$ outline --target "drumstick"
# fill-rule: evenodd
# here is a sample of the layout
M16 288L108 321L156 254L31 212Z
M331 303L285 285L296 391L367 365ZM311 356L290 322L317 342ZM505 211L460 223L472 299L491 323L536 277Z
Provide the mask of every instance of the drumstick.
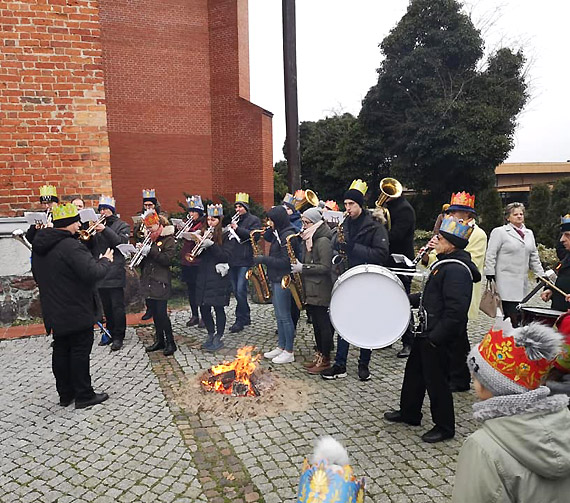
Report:
M549 286L550 287L555 290L563 296L566 297L569 295L556 286L551 282L545 278L539 276L539 279Z

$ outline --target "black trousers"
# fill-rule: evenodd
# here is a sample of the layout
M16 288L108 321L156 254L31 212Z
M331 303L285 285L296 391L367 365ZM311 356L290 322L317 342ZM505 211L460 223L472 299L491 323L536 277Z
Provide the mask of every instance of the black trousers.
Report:
M172 328L167 309L167 300L163 300L151 299L147 299L148 304L147 304L152 314L155 328L158 339L162 337L171 338L172 336Z
M191 308L192 317L199 317L198 304L196 298L196 284L198 272L198 266L182 266L182 280L186 283L187 287L187 293L189 304Z
M330 358L330 354L334 346L334 340L333 336L334 332L330 319L327 306L306 305L307 314L311 316L315 338L315 341L317 350L327 358Z
M91 399L95 394L91 384L90 367L90 354L94 338L93 327L84 330L64 335L54 334L52 361L52 370L55 377L57 390L61 400L65 402L74 398L80 401Z
M295 331L297 328L297 324L300 317L300 311L292 297L291 302L291 316Z
M109 331L113 340L118 340L123 341L125 337L126 325L126 319L124 297L124 288L101 288L98 290L106 320L106 327Z
M413 342L414 337L413 332L413 317L411 317L410 322L406 330L402 336L401 341L404 346L411 346ZM412 277L400 275L398 277L402 282L404 286L406 293L409 294L411 290Z
M447 347L449 360L449 383L459 388L469 388L471 377L469 369L466 362L467 360L467 356L470 350L470 345L467 332L467 327L466 325L462 328L461 332L449 340Z
M445 347L434 347L427 338L416 337L412 344L412 349L406 365L400 400L400 409L405 422L420 422L423 415L421 411L426 391L430 399L430 407L433 423L447 432L455 432L454 407L452 394L449 388L448 377L448 354Z
M208 334L212 334L216 333L220 336L224 334L226 323L226 317L225 310L224 306L213 306L215 312L216 320L215 327L211 311L212 307L211 305L203 304L200 307L202 318L207 329Z

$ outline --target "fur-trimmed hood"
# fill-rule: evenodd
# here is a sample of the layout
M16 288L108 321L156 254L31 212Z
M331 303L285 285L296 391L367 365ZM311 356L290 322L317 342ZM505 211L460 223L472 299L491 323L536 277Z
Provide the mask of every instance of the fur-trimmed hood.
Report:
M161 231L161 236L166 236L173 235L175 232L175 227L172 225L166 225L165 227L164 225L162 232Z

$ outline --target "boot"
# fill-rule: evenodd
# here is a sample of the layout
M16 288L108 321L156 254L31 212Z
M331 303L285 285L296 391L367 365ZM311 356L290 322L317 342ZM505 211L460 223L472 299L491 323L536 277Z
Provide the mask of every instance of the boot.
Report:
M204 343L201 345L201 349L210 351L211 349L212 343L214 338L214 334L212 333L213 334L208 334L206 339Z
M222 335L216 334L208 350L211 351L216 351L224 347L224 345L222 341L223 333Z
M325 356L321 354L319 359L315 364L314 366L307 369L307 372L314 375L319 374L324 370L328 369L331 365L330 358Z
M322 355L319 351L315 351L312 360L304 362L303 365L305 368L309 368L313 367L322 359Z
M177 348L173 337L172 328L165 330L165 333L166 345L163 352L164 355L167 356L173 355Z
M153 352L162 349L164 349L165 345L164 334L161 332L159 335L158 331L155 335L155 342L151 345L146 347L145 350L147 352Z

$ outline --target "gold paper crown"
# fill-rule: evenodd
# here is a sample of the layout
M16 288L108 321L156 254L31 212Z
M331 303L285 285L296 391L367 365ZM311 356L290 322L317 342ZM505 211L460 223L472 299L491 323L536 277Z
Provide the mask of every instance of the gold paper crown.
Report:
M213 217L217 217L219 218L223 216L223 206L220 204L216 204L212 205L208 205L207 208L207 215Z
M75 217L79 214L76 206L70 203L65 204L59 204L54 206L52 210L52 215L53 221L55 221L67 218Z
M474 209L475 201L475 196L463 191L464 192L452 193L451 201L450 206L462 206L467 208Z
M39 188L40 193L40 197L51 197L49 196L57 197L57 191L55 186L51 185L44 185Z
M235 194L235 203L238 203L242 202L248 204L249 204L249 193L239 192Z
M368 188L367 183L363 181L360 179L355 179L351 184L349 188L349 190L351 189L355 189L359 191L364 195L366 195L367 189Z
M155 189L143 189L142 191L142 195L143 199L156 198L155 191Z

